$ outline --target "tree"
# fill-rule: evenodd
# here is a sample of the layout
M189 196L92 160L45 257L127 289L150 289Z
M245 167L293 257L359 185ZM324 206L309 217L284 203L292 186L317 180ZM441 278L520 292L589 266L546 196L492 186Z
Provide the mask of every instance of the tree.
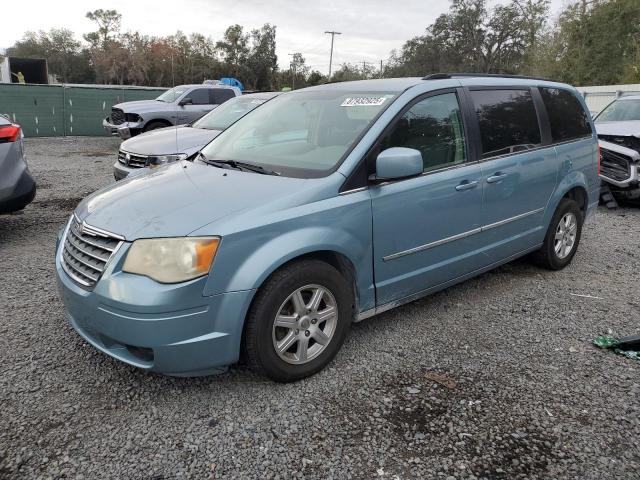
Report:
M149 76L149 72L151 65L151 57L149 56L150 42L149 38L136 32L123 35L121 44L123 49L128 53L125 63L126 69L126 78L127 82L136 85L148 85L150 80Z
M320 72L316 70L312 70L309 74L306 81L307 85L312 86L323 84L328 82L328 77Z
M487 9L486 0L452 0L450 11L439 16L432 25L427 28L424 35L415 37L407 41L400 52L393 52L388 62L387 74L420 75L436 72L446 72L515 73L522 70L540 35L548 12L548 0L511 0L509 4L498 5L491 10Z
M79 83L92 81L94 77L88 65L88 56L86 51L82 49L81 44L70 30L64 29L52 29L48 32L43 31L35 32L26 32L23 37L7 50L8 55L19 57L34 58L45 58L48 64L49 72L56 75L59 81L66 83Z
M110 84L114 81L119 84L123 83L126 75L127 65L127 52L118 38L121 24L121 15L115 10L107 10L99 9L92 12L87 12L86 17L97 24L98 30L84 35L84 39L89 43L89 53L91 63L96 75L96 80L100 83Z
M121 25L121 14L114 10L108 10L98 9L94 11L86 13L86 18L96 23L98 27L97 31L86 34L84 37L93 47L99 45L103 47L119 33Z
M276 27L265 23L261 29L254 29L251 33L251 50L247 59L248 74L250 75L251 79L248 85L251 89L273 89L275 81L274 75L278 67L277 63L276 46Z
M243 32L243 27L236 24L227 28L222 41L218 41L216 45L222 54L223 61L227 64L230 76L239 77L241 71L244 74L246 62L249 52L248 41L249 43L249 36Z
M636 0L580 0L568 6L561 14L553 29L547 35L548 42L552 47L539 52L545 66L541 69L543 73L560 80L578 85L597 84L610 84L640 81L640 11Z
M419 35L407 40L400 49L391 51L385 65L384 76L421 76L435 72L472 72L517 73L544 76L578 85L640 82L640 11L637 0L570 0L554 23L548 21L549 0L452 0L449 11L441 15ZM95 25L95 30L84 35L84 42L80 41L68 29L52 29L47 32L28 32L5 52L9 55L47 59L50 72L63 82L171 86L182 83L197 83L226 76L238 77L249 89L279 89L285 86L300 88L329 81L319 71L310 71L301 52L295 52L287 68L279 70L276 52L276 27L268 23L246 34L241 25L229 26L219 41L198 33L188 34L179 31L172 35L156 37L133 32L121 33L121 15L115 10L99 9L85 14ZM380 73L374 66L346 63L333 73L332 82L379 77Z

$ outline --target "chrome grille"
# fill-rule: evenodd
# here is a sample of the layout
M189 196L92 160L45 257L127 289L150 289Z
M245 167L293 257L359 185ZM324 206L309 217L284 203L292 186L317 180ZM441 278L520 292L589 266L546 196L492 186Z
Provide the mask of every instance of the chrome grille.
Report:
M148 156L135 154L126 152L120 150L118 154L118 162L123 165L128 166L132 168L143 168L147 166Z
M126 118L125 113L120 109L112 108L111 117L111 123L114 125L119 125L125 122Z
M62 253L62 265L65 271L78 283L86 287L92 287L96 284L103 272L111 256L121 244L122 239L79 222L75 216L70 223L64 242Z
M601 147L601 155L600 174L605 177L618 181L625 181L631 177L631 170L630 159L624 155Z

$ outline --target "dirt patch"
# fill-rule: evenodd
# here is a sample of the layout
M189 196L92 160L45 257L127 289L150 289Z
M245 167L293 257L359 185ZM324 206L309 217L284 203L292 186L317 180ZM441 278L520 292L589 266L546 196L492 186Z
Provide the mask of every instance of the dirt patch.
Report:
M348 411L345 417L336 419L340 425L336 428L351 432L354 448L359 442L384 441L396 450L394 462L386 464L384 471L391 475L415 477L418 472L425 473L439 471L446 476L461 472L481 478L497 478L502 479L544 475L556 457L558 439L540 423L536 413L523 410L518 399L506 392L501 392L495 379L484 377L471 379L453 371L422 370L388 377L373 389L376 393L374 398L351 399L339 409ZM369 425L362 425L362 429L353 428L364 419L369 419ZM376 472L371 471L361 477L375 476ZM487 389L496 393L487 398Z
M111 151L68 151L70 152L65 152L58 156L64 158L75 157L79 156L88 157L109 157L113 156L117 154L117 152Z
M73 211L81 201L83 197L74 197L70 198L62 198L42 200L35 200L32 205L42 208L64 210Z

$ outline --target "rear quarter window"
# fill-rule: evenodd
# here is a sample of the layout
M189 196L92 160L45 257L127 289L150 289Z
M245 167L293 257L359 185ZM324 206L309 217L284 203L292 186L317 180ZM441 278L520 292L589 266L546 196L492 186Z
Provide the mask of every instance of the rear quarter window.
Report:
M187 94L185 98L191 98L193 105L205 105L209 103L209 97L208 99L207 89L195 89Z
M230 99L235 97L235 93L232 89L220 88L215 89L210 89L211 103L216 104L221 104L225 102Z
M587 113L583 108L581 104L574 94L567 90L555 88L540 88L540 92L547 112L550 124L553 143L563 142L581 138L591 136L592 132Z
M541 135L534 103L530 90L504 89L506 90L494 89L490 90L474 90L470 91L479 125L482 147L482 158L487 158L520 152L539 147L541 143Z

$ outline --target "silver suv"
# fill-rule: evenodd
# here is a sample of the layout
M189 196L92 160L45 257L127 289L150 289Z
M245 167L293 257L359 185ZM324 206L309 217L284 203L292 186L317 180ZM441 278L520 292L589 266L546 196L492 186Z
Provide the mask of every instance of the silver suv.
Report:
M233 123L268 100L280 94L280 92L264 92L244 95L230 100L207 114L195 122L177 127L169 127L142 134L121 143L117 160L114 165L114 178L119 180L135 172L141 172L144 167L154 168L169 163L191 157Z
M231 86L218 84L200 84L198 85L183 85L175 87L163 93L154 100L148 100L125 102L113 106L110 116L103 120L103 126L111 135L118 135L125 140L139 133L170 126L185 124L192 122L226 101L242 94L239 88Z

